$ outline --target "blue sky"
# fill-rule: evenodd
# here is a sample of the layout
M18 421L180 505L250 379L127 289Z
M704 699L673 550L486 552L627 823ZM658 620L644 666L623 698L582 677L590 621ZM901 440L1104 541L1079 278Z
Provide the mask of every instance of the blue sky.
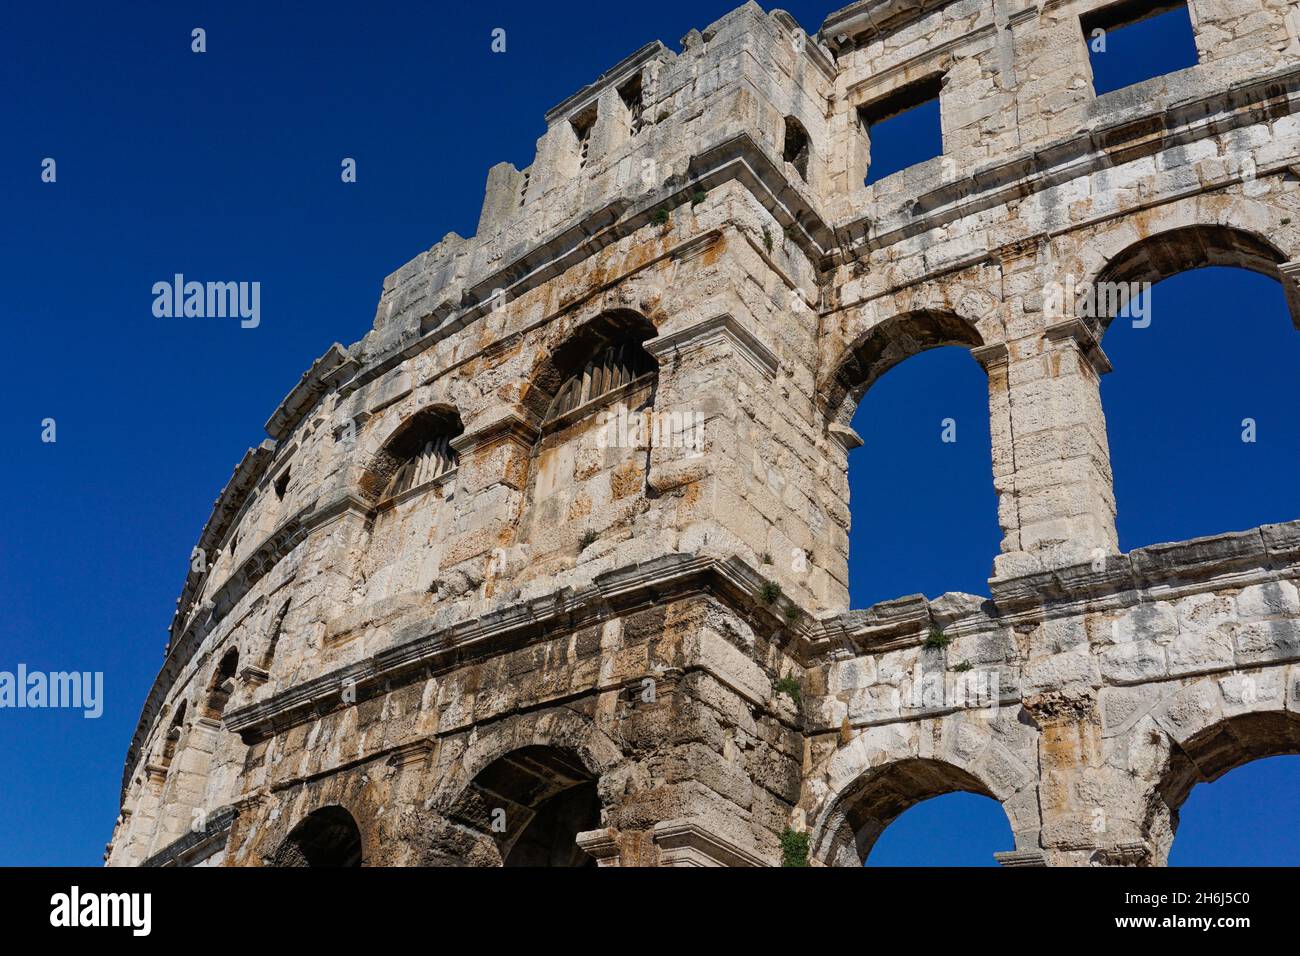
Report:
M116 815L122 761L141 703L158 668L189 552L231 471L280 399L333 340L350 344L369 329L383 277L451 231L474 233L487 168L502 159L526 165L548 109L651 38L669 43L725 13L733 2L668 2L594 15L590 4L331 5L284 10L262 3L24 4L9 9L0 39L0 263L0 307L11 355L0 421L9 455L0 478L0 668L104 671L107 703L98 721L67 711L0 711L0 863L97 864ZM1198 283L1142 333L1118 329L1105 341L1118 370L1105 385L1126 547L1300 515L1288 478L1295 465L1294 386L1298 344L1275 290L1262 280L1204 273L1171 281ZM912 360L887 375L862 403L857 426L872 439L854 461L854 591L857 604L911 592L983 591L998 539L988 467L987 407L982 371L965 354L943 349ZM232 321L155 319L150 286L175 274L262 282L262 325L245 331ZM1257 787L1239 795L1262 828L1295 820L1295 800ZM954 842L933 824L907 843L913 861L934 860ZM1233 444L1232 423L1253 412L1260 417L1260 441L1247 453ZM976 812L957 809L942 818L964 834L989 834ZM783 5L812 31L833 5L788 3ZM959 442L940 445L938 421L957 418ZM340 183L342 158L358 160L358 183ZM208 53L190 53L190 30L207 30ZM507 54L490 53L490 32L507 29ZM39 182L44 157L57 161L57 183ZM57 420L57 443L39 441L45 418ZM1202 362L1195 378L1184 373L1183 353Z

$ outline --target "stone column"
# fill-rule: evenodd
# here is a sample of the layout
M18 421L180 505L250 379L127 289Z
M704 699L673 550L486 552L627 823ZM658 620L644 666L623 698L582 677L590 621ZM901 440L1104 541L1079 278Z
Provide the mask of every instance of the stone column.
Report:
M995 577L1007 577L1096 560L1098 555L1118 552L1115 509L1104 416L1099 391L1100 376L1111 368L1087 325L1073 318L1048 327L1044 333L1011 342L1008 347L990 346L974 351L989 373L995 487L999 496L999 518L1004 534L1002 552L995 561Z
M1160 745L1149 740L1145 730L1126 734L1116 726L1114 712L1108 726L1100 664L1089 642L1090 623L1081 617L1046 620L1024 636L1026 652L1023 668L1024 711L1038 728L1039 804L1042 816L1041 843L1047 865L1152 865L1158 856L1149 842L1149 781L1142 768L1160 765Z

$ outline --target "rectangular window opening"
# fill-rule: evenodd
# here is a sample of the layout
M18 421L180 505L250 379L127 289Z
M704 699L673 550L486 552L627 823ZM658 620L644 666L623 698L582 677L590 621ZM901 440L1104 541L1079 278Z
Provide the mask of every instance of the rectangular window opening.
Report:
M579 169L585 168L588 159L591 135L597 118L597 112L594 106L572 118L571 124L578 142L579 152Z
M1184 0L1124 0L1083 15L1080 22L1091 65L1095 95L1100 95L1195 65L1199 62L1189 8Z
M639 73L617 90L629 113L631 135L635 136L642 130L644 123L644 110L642 77Z
M866 185L871 185L889 175L941 155L943 151L940 107L941 75L937 74L906 86L873 103L859 108L859 118L869 137L870 153Z
M785 124L783 150L783 159L794 166L800 177L806 181L808 173L808 163L810 151L810 142L806 130L798 120L793 117L786 117Z

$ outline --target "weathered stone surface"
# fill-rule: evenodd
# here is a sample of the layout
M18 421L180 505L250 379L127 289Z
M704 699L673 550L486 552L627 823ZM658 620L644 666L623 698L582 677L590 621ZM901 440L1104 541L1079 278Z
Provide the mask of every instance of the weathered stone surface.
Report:
M1236 265L1279 278L1300 328L1300 195L1293 184L1300 147L1300 53L1286 9L1250 0L1192 0L1202 62L1180 73L1095 97L1079 24L1106 0L1072 0L1049 9L955 0L937 5L863 0L832 14L818 35L750 3L684 40L680 53L651 42L550 111L532 165L492 167L476 236L449 236L386 278L371 330L356 344L330 347L289 393L218 499L178 603L167 653L129 748L109 864L772 865L786 827L808 830L815 863L858 865L882 830L912 803L956 789L997 798L1015 835L1005 864L1161 864L1189 789L1253 757L1300 750L1300 520L1119 553L1100 377L1111 368L1101 343L1111 313L1089 307L1111 284L1152 281L1197 265ZM988 375L992 463L1002 537L987 597L909 595L862 610L848 609L849 450L863 442L850 425L863 392L898 362L942 344L967 347ZM872 109L937 75L944 154L868 185Z

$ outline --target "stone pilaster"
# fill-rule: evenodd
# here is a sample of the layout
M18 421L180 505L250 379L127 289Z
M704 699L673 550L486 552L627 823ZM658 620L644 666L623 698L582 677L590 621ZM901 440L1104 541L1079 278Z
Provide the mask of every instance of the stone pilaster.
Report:
M528 480L530 455L540 432L524 416L508 410L498 417L457 437L450 443L459 456L457 477L455 525L447 543L443 561L443 569L452 569L466 562L478 561L511 544L520 515Z

